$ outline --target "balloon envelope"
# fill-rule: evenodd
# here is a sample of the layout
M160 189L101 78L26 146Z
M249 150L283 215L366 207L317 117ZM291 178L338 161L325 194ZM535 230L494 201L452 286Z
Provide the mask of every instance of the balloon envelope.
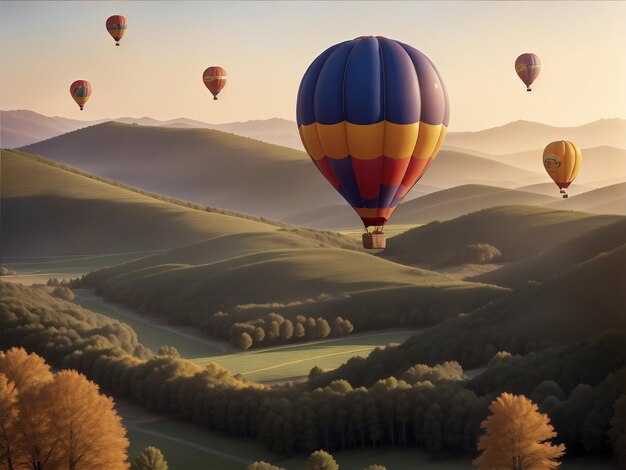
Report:
M531 91L530 87L539 75L541 68L541 63L539 57L533 53L524 53L517 58L515 62L515 69L517 74L527 87L527 91Z
M227 81L227 74L224 68L217 66L211 66L204 71L203 76L203 81L205 85L213 95L213 96L216 101L217 96L220 92L225 86Z
M321 173L355 210L366 227L384 225L400 202L424 173L437 154L443 143L449 120L449 102L442 78L433 63L423 54L409 45L382 37L368 36L346 41L330 47L315 59L305 73L298 92L296 117L300 135L305 149Z
M107 30L116 42L119 47L119 42L124 35L127 29L127 21L125 17L121 15L113 15L107 19L106 24Z
M70 87L70 91L71 95L76 102L80 107L81 111L88 100L92 93L92 86L88 81L84 80L77 80L72 83Z
M580 170L582 163L582 155L580 150L577 145L569 141L562 140L550 143L545 148L543 154L543 161L544 167L549 175L560 189L562 190L568 187L576 177Z

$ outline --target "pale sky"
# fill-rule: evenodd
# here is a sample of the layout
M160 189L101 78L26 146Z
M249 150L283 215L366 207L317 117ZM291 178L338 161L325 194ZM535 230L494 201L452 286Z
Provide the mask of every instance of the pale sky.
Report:
M217 123L276 117L295 120L295 99L301 77L310 63L328 46L362 35L380 35L406 42L426 54L436 65L443 76L451 101L450 131L477 130L521 119L562 126L579 125L602 118L626 117L626 2L465 2L202 2L167 1L153 2L56 2L0 1L0 109L29 109L43 114L88 120L126 116L166 119L184 117ZM530 94L514 72L515 57L524 52L534 52L541 57L542 71ZM229 82L215 103L202 81L202 72L210 65L222 65L228 72ZM90 80L95 91L82 113L69 95L69 84L76 79ZM118 48L104 27L108 15L126 15L129 29Z

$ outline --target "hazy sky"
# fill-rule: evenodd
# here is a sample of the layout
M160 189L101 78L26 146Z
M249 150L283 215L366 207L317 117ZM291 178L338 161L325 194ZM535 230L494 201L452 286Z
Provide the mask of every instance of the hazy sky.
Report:
M326 48L338 42L362 35L381 35L406 42L425 53L441 71L451 99L451 130L475 130L523 119L558 125L577 125L607 117L626 117L626 3L622 2L292 2L129 2L55 2L1 1L0 6L0 108L5 109L30 109L44 114L83 119L145 115L160 119L187 117L215 123L279 117L295 120L295 98L300 80L309 63ZM535 52L542 58L542 73L529 94L514 72L514 59L523 52ZM201 74L209 65L221 65L228 71L229 81L216 103L202 82ZM69 84L76 79L88 79L95 90L84 111L80 112L69 94ZM115 14L125 15L130 26L119 48L105 30L106 17Z

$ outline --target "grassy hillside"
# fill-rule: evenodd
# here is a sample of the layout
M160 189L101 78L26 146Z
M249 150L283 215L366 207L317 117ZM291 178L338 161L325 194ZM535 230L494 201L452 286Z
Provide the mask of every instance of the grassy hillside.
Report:
M479 284L465 283L434 272L403 266L360 252L327 247L309 248L285 242L281 249L274 248L272 238L255 234L239 234L210 239L206 241L153 255L88 275L85 282L107 298L140 309L148 314L164 316L171 321L195 326L207 331L215 331L206 326L216 312L225 312L224 323L228 326L236 322L254 320L274 311L290 318L300 314L332 320L337 316L349 318L359 330L397 326L433 324L451 315L466 312L506 293L503 289ZM278 231L286 237L291 233Z
M212 242L208 241L194 247L156 255L95 273L89 276L89 283L94 283L106 296L116 300L126 300L128 293L132 293L132 297L165 307L170 305L178 307L183 306L185 311L202 311L208 313L231 309L239 305L256 304L303 302L309 299L340 296L348 293L374 289L451 282L451 278L432 272L403 266L362 253L331 248L307 249L302 248L262 251L257 251L228 258L219 256L217 260L210 253L215 252ZM177 261L185 259L192 264ZM202 252L208 254L203 260Z
M564 210L575 210L611 214L619 214L626 215L626 182L601 188L579 195L547 204L547 206Z
M460 186L430 194L402 203L394 213L392 222L401 224L416 223L426 223L436 220L442 221L447 220L480 210L496 206L509 205L538 205L557 200L551 196L539 195L535 193L499 187L473 184Z
M436 222L412 229L389 240L385 251L379 255L405 264L418 265L438 265L463 251L467 245L481 243L491 244L500 250L502 254L501 262L515 261L549 249L591 230L619 220L619 216L589 214L580 212L564 211L528 206L501 206L479 211L444 222Z
M271 245L277 249L286 245L307 247L318 246L326 240L341 240L345 246L355 246L347 237L300 231L296 233L263 221L228 214L195 209L137 192L85 176L21 152L2 151L2 170L1 206L4 228L1 235L3 258L131 252L170 248L212 238L245 233L251 236L257 235L265 240L263 248Z
M560 275L547 279L543 283L526 287L477 309L470 314L450 319L408 340L400 346L373 353L365 360L354 360L316 381L313 385L317 386L339 378L345 378L355 385L374 383L378 379L397 374L417 363L434 364L456 359L466 369L478 367L487 363L497 351L507 351L513 354L525 354L555 345L567 345L590 339L608 330L626 330L626 296L622 287L626 284L626 271L622 268L626 262L626 244L608 253L604 253Z
M471 150L460 151L443 149L439 153L426 172L416 185L416 189L423 185L447 188L467 184L495 184L500 186L513 188L522 184L530 184L542 181L543 175L537 171L527 171L505 163L495 162L491 159L474 155Z
M327 183L305 153L216 130L144 126L109 122L70 133L26 147L24 149L89 172L144 189L190 201L273 218L280 218L316 205L336 203L344 201Z
M521 152L544 148L546 144L552 141L564 139L574 141L581 148L608 146L626 149L626 120L616 118L612 119L603 119L580 126L574 127L556 127L534 122L520 120L489 129L473 132L452 132L447 135L445 145L489 153L493 155L500 155L506 152Z
M390 224L423 224L435 220L444 221L479 210L502 205L540 205L557 201L558 188L550 194L540 194L534 191L529 191L478 184L466 184L459 186L422 195L402 202L393 214ZM340 229L358 225L360 221L351 208L346 204L338 204L308 210L287 219L288 222L312 227ZM420 183L411 191L419 190Z
M587 232L575 238L558 245L551 249L531 257L492 271L469 279L476 281L495 284L508 287L521 287L529 280L542 281L550 277L568 270L604 252L608 252L626 243L626 218Z

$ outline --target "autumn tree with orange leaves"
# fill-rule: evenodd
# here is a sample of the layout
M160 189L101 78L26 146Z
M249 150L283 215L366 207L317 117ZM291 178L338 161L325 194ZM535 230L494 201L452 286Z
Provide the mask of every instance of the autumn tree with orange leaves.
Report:
M492 414L481 423L481 428L485 429L485 434L479 439L478 449L482 454L473 462L479 469L500 470L549 470L558 468L561 464L556 460L566 452L564 444L554 445L548 441L557 435L546 414L539 413L537 405L522 395L518 396L504 393L491 403L489 408Z
M98 386L76 371L61 371L54 375L43 359L20 348L13 348L5 353L0 351L0 468L8 470L27 468L38 470L82 470L100 468L110 470L128 470L127 455L128 442L125 436L126 432L114 408L113 400L99 393Z

